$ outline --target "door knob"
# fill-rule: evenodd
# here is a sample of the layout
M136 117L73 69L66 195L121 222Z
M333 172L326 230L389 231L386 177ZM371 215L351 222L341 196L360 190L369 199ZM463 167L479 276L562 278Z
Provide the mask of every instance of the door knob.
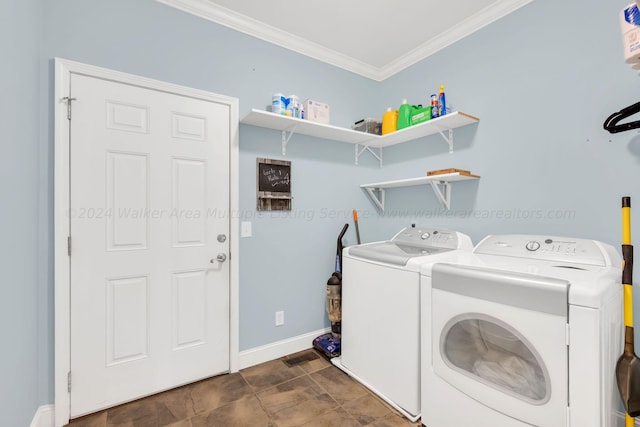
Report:
M224 253L219 253L215 259L211 259L210 262L211 263L215 263L216 261L221 263L226 261L227 257L228 256Z

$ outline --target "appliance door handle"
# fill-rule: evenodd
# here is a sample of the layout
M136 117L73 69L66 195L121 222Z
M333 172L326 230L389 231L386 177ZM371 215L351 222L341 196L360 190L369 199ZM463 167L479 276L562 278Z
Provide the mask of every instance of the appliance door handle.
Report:
M568 312L568 294L570 283L564 280L521 273L477 267L446 264L435 264L433 268L432 287L445 291L493 302L566 317Z

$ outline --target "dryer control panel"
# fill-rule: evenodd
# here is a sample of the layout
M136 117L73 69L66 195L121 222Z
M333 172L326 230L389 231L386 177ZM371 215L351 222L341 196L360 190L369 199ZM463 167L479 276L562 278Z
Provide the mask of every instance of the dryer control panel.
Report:
M597 266L613 266L612 261L620 258L613 247L604 243L593 240L539 235L489 235L474 248L473 253L480 254L509 256L542 260L585 264Z

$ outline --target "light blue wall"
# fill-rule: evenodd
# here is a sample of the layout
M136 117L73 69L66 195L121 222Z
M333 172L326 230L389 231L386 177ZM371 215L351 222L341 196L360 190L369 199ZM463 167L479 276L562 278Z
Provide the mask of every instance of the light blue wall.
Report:
M449 103L457 109L479 117L481 122L455 131L455 152L451 155L438 135L385 149L383 169L366 153L358 166L353 165L354 150L351 145L294 135L284 157L280 153L279 132L243 125L240 129L240 219L252 221L254 237L240 241L240 349L244 350L327 327L324 309L324 283L333 269L337 234L345 222L351 224L351 209L358 208L363 241L386 239L401 227L413 223L453 228L469 233L475 241L490 233L542 233L595 238L619 246L620 197L627 194L638 200L640 141L635 131L611 136L601 129L602 122L612 112L637 101L638 76L623 63L618 14L625 3L538 0L381 83L377 83L148 0L138 1L58 0L54 2L5 2L9 18L3 27L3 41L22 68L2 68L18 83L3 83L3 117L14 117L15 106L26 113L9 122L2 190L13 206L2 210L1 222L11 243L4 251L11 267L1 317L7 343L17 350L0 354L1 376L18 385L0 404L0 416L31 418L37 404L53 403L52 208L53 156L52 111L52 59L60 57L240 98L241 117L251 108L264 108L274 92L292 93L330 103L332 124L346 127L359 118L381 115L387 106L397 107L402 98L421 104L444 82ZM380 216L358 185L367 182L421 176L428 170L448 167L466 168L483 176L481 181L454 183L452 211L442 211L429 187L388 190L386 214ZM255 212L255 157L286 158L292 161L294 209L290 214ZM276 328L273 324L276 310L286 311L286 325ZM547 211L567 212L564 218L546 218ZM39 27L44 35L38 70ZM344 243L356 243L352 225ZM41 127L33 126L33 117L41 117ZM518 213L521 218L504 218Z
M437 215L433 222L459 229L471 235L475 243L489 233L539 233L594 238L620 247L620 200L622 195L629 195L640 201L639 171L640 149L637 130L611 136L601 128L608 115L638 100L640 81L637 74L624 64L618 14L626 2L589 2L536 0L526 6L386 81L379 87L379 94L388 104L406 96L413 103L424 102L443 82L446 86L447 100L457 109L480 117L480 124L454 131L455 151L451 156L437 137L398 146L385 151L387 165L380 173L386 178L420 176L427 170L454 167L471 170L483 177L477 182L464 182L453 185L452 219L447 215ZM413 211L429 210L437 207L434 197L413 188L388 193L388 207ZM558 212L561 218L546 218L547 211ZM503 218L510 213L520 214L522 218ZM470 209L473 217L463 217Z
M270 103L272 94L279 91L324 101L331 105L334 124L348 127L362 111L374 104L376 83L351 73L305 57L149 0L136 2L125 1L67 0L48 4L44 57L51 62L55 56L193 87L239 98L241 117L252 108L263 108ZM280 158L280 133L242 126L241 130L240 185L240 206L243 217L253 221L254 238L241 240L240 312L240 346L242 350L323 328L326 324L323 305L324 283L333 270L336 238L344 220L315 220L282 218L255 218L255 157ZM357 192L358 179L353 166L353 147L327 141L310 141L296 138L290 145L287 159L293 162L294 209L312 212L324 209L352 209L349 193ZM286 325L275 329L274 316L276 310L285 310ZM52 141L49 137L49 149L52 154Z
M3 202L0 211L0 225L3 242L0 251L0 267L3 273L0 302L0 335L2 342L0 357L0 426L28 426L39 404L39 389L50 381L50 372L39 372L39 355L43 341L39 335L39 299L46 285L38 280L39 254L38 248L39 188L39 83L41 30L43 22L39 0L12 1L2 0L0 4L0 43L2 47L3 64L0 68L0 114L2 125L2 150L0 174L0 192Z

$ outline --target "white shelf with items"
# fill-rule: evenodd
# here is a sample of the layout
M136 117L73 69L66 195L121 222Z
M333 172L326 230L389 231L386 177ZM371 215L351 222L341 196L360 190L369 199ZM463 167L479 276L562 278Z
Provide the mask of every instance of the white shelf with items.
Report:
M252 109L248 114L243 117L239 123L282 131L282 154L286 156L286 147L294 133L327 139L335 141L355 144L355 163L358 164L358 160L363 151L368 151L377 158L382 166L382 148L402 143L433 134L439 133L449 146L449 152L453 153L453 129L479 122L479 118L460 112L452 112L440 117L384 135L376 135L312 121L284 116L270 112L256 109ZM377 149L377 154L373 149Z
M364 184L360 186L366 190L374 203L382 212L385 208L385 190L389 188L405 187L430 184L433 189L436 196L445 209L450 209L451 193L451 182L476 179L480 178L479 176L462 174L458 172L413 178L389 181L368 184Z

